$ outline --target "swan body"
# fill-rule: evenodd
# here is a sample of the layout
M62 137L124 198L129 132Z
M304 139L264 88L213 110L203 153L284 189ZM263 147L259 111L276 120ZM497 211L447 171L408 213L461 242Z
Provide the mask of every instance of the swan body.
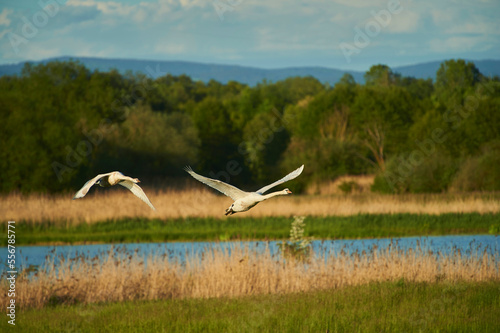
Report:
M231 215L239 212L243 212L247 211L259 203L272 197L282 195L287 195L293 193L287 188L281 191L274 192L269 194L263 194L268 190L287 181L291 180L299 176L303 172L304 165L303 165L281 179L254 192L246 192L241 190L236 187L219 180L208 178L195 173L189 166L185 168L185 171L189 173L195 179L213 188L230 197L234 200L233 204L227 209L225 215Z
M77 192L72 200L84 197L88 192L91 187L95 184L97 184L102 187L109 187L118 184L130 190L136 196L147 204L155 211L155 208L150 201L142 189L137 183L141 182L137 178L133 178L123 175L121 172L115 171L110 173L100 174L85 183L81 189Z

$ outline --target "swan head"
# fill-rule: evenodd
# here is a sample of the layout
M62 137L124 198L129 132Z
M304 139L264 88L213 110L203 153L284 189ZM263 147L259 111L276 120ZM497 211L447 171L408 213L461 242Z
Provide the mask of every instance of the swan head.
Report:
M292 192L287 188L282 191L286 194L292 194Z

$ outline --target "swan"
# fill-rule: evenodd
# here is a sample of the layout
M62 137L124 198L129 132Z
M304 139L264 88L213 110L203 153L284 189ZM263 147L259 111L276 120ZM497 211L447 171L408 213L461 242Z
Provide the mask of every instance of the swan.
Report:
M234 202L226 211L225 215L231 215L240 212L244 212L249 210L260 202L275 196L292 194L292 192L287 188L283 190L264 195L263 193L276 186L299 176L303 172L304 165L303 165L281 179L254 192L246 192L222 181L205 177L194 172L190 166L187 166L184 170L197 180L211 187L232 198Z
M110 173L100 174L86 182L82 188L77 192L72 200L84 197L88 192L91 187L95 184L97 184L102 187L109 187L118 184L127 188L135 195L140 199L150 206L154 210L156 210L152 204L147 197L142 188L136 184L140 182L138 178L133 178L123 175L121 172L115 171Z

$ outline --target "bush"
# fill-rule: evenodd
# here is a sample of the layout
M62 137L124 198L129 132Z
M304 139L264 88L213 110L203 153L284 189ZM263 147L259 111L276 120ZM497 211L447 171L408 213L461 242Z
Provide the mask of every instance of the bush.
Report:
M343 142L332 139L324 139L317 141L293 138L283 156L283 160L281 164L283 170L293 170L302 164L305 164L305 169L303 175L294 182L301 185L302 189L306 188L308 184L315 183L320 183L331 180L334 180L340 176L365 174L371 172L371 167L365 159L360 158L359 153L363 148L352 142Z
M360 187L359 186L355 181L343 181L338 187L344 194L348 194L353 192L353 190L359 190Z
M311 252L311 239L304 236L304 229L305 225L304 221L305 217L301 216L295 216L291 228L290 233L290 237L289 241L278 243L278 247L280 251L285 258L290 259L296 260L302 262L308 262Z
M457 192L474 191L496 191L500 190L500 141L496 141L487 144L482 148L482 152L479 156L470 157L464 161L460 167L451 184L450 189Z
M442 192L447 190L451 181L457 170L457 161L447 154L442 152L437 152L421 160L413 159L410 154L403 154L390 160L387 164L385 172L380 173L376 176L373 184L371 190L375 192L388 193L403 193L407 192L414 193L429 193Z

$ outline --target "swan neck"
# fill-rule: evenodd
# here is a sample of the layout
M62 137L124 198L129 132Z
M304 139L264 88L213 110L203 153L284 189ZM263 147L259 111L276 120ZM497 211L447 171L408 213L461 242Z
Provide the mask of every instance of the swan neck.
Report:
M271 193L264 195L263 196L263 200L277 196L284 195L288 194L283 191L278 191L276 192Z

